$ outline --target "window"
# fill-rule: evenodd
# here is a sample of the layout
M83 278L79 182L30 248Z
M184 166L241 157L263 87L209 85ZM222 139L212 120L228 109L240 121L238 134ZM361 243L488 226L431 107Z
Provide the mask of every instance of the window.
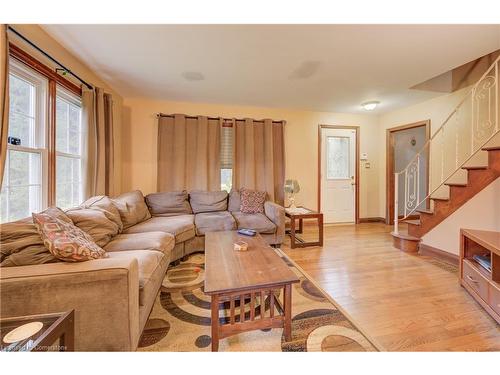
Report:
M220 157L221 161L221 190L225 190L229 193L232 187L233 159L233 127L231 122L224 122L221 128L221 153Z
M332 136L328 136L326 141L327 141L326 149L327 155L327 179L346 179L350 178L349 173L349 157L350 139L346 137Z
M9 112L9 137L17 138L21 144L8 144L6 161L1 193L0 192L1 203L0 216L1 222L12 221L28 216L33 212L40 210L47 205L45 189L47 172L46 165L47 156L46 137L46 114L45 107L48 81L44 77L13 60L10 65L9 86L10 105Z
M56 205L63 209L78 205L83 201L83 185L82 181L83 161L82 153L83 147L83 139L81 117L81 102L80 98L59 87L58 87L56 101Z
M64 209L79 204L83 199L82 179L84 166L83 143L85 132L82 125L81 88L56 73L53 68L48 67L14 45L10 45L9 86L9 126L8 135L10 139L7 149L6 161L0 196L0 222L13 221L30 216L32 212L38 212L51 205L56 205ZM55 106L55 116L51 116L51 104Z

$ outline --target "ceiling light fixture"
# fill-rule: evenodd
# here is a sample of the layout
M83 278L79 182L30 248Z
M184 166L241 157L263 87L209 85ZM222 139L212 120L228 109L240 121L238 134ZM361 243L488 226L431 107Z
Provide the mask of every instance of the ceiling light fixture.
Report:
M370 111L375 109L380 103L379 101L369 101L371 102L366 102L362 104L362 106L365 110Z

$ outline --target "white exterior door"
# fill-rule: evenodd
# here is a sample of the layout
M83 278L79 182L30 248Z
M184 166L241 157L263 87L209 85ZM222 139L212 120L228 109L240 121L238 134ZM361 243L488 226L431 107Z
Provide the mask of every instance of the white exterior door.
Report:
M322 128L321 163L321 210L324 216L324 223L346 223L355 222L355 185L358 178L355 174L356 156L356 131L352 129L338 129Z

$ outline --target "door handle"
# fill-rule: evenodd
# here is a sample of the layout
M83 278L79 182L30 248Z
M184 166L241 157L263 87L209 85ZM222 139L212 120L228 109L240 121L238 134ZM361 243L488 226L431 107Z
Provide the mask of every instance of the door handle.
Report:
M352 179L351 184L352 185L356 185L356 183L354 179L354 176L351 176L351 181Z

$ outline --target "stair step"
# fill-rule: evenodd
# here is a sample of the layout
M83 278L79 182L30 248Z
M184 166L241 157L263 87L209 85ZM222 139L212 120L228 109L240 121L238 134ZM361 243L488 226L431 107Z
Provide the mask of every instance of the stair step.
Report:
M488 168L488 166L465 166L463 167L462 168L462 169L469 170L487 170Z
M420 213L431 215L435 214L433 213L435 212L429 209L417 209L416 211Z
M420 225L421 223L422 222L418 219L414 220L405 220L404 222L408 224L415 225Z
M450 186L459 187L467 187L467 184L465 183L457 183L451 182L449 183L445 183L444 185L448 186L452 187Z
M449 198L437 197L431 197L430 199L438 201L449 201Z
M391 232L391 235L394 237L405 240L411 241L420 242L421 239L417 237L412 236L407 233L404 232L404 231L400 231L396 234L395 232Z
M490 146L488 147L483 147L482 150L485 151L491 151L500 150L500 146Z

